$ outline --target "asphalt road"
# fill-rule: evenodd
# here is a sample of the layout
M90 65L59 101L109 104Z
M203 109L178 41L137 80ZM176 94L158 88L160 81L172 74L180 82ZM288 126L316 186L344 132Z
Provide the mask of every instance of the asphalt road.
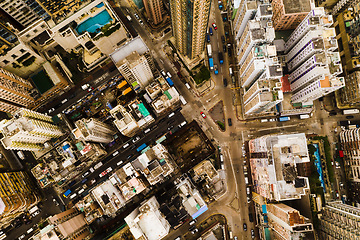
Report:
M170 128L177 126L182 123L185 119L179 111L174 111L175 115L170 118L169 119L168 115L161 119L158 120L148 127L152 130L146 134L142 132L138 134L134 137L128 141L129 145L128 147L124 148L123 147L126 143L109 153L108 156L101 160L103 165L91 173L88 168L81 173L90 172L85 178L87 179L86 183L90 183L93 179L97 180L95 184L91 185L92 188L99 183L106 180L110 174L102 177L98 175L104 171L104 170L110 167L114 170L121 167L127 163L135 159L139 154L136 149L144 143L148 145L154 144L156 140L162 135L170 131ZM76 192L80 190L84 184L80 182L84 179L80 174L76 179L76 183L71 186L72 192L66 199L63 195L59 196L64 203L67 204L70 202L69 196ZM135 137L138 136L142 138L134 143L133 140L137 138ZM122 162L119 166L116 164ZM86 191L91 190L87 188Z

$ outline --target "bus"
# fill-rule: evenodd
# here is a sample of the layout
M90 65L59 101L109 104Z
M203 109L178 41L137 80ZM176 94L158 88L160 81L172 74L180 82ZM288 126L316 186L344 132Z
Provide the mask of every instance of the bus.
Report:
M343 114L345 115L350 114L355 114L360 112L359 109L346 109L348 110L343 110Z
M145 144L143 144L137 148L137 152L140 152L148 146L144 143Z

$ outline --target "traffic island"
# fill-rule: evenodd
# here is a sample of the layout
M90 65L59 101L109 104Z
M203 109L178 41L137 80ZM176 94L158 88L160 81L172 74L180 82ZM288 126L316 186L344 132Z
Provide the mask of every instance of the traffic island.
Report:
M221 100L213 106L209 111L209 114L212 119L218 127L219 127L220 131L224 132L226 131L225 118L223 107L223 101Z

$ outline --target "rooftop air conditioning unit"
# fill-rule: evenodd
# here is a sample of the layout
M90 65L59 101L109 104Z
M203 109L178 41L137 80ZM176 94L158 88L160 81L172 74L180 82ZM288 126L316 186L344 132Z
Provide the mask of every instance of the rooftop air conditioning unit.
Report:
M272 27L273 26L271 21L267 22L267 27Z
M273 57L272 60L275 64L276 63L278 62L278 57Z

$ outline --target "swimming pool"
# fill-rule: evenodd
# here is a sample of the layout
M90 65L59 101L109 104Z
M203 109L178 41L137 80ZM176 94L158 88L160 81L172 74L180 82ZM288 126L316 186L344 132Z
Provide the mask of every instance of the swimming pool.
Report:
M317 144L313 144L313 145L316 149L315 153L314 154L316 158L315 163L315 164L317 168L317 172L319 173L319 179L321 183L321 185L323 188L324 192L326 192L324 181L323 171L322 168L321 163L321 159L319 145Z
M80 34L84 33L86 31L90 33L95 33L99 32L100 28L109 23L113 20L105 8L104 10L94 16L89 18L83 22L78 25L75 30L76 30L77 33Z

